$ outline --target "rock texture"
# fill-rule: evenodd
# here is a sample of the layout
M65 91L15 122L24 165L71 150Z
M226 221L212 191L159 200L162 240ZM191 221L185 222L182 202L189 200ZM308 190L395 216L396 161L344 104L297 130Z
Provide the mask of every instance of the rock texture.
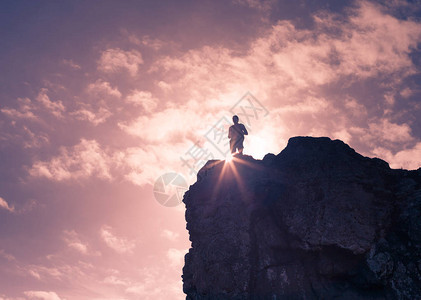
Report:
M186 219L192 247L186 255L183 271L183 287L188 299L421 299L421 169L414 171L390 169L388 164L380 159L363 157L341 141L327 138L296 137L290 139L287 147L278 155L268 154L260 161L246 155L229 163L222 161L209 161L199 172L197 181L184 196L186 207Z

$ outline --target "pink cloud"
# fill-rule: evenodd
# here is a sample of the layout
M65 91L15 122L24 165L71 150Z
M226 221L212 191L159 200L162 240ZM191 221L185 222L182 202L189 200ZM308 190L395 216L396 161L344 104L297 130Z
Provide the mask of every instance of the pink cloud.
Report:
M413 148L407 149L402 150L398 152L390 159L392 167L397 168L413 169L417 169L421 167L421 142L418 142Z
M72 230L65 230L63 233L63 239L69 248L70 248L82 254L87 255L93 255L97 256L102 254L97 251L92 251L88 245L87 243L82 241L79 235L76 231Z
M60 155L52 158L48 161L35 161L29 171L30 175L36 177L45 177L51 180L57 181L86 178L95 175L103 179L111 179L110 168L111 162L111 158L105 151L101 149L99 144L94 140L89 140L81 139L80 143L69 149L62 147L60 150Z
M81 142L71 147L60 147L60 154L45 161L34 161L31 168L29 170L29 174L33 177L43 177L53 181L76 180L83 180L91 177L95 177L106 180L111 180L115 178L124 178L133 184L140 185L150 184L154 182L156 178L171 169L181 171L180 153L186 152L191 145L189 141L185 141L174 145L168 142L146 145L142 147L133 147L120 150L102 149L98 141L81 139Z
M49 144L50 141L48 135L39 131L36 135L33 131L32 132L28 126L23 126L22 128L24 133L27 135L23 138L24 148L39 148L47 144Z
M390 150L380 147L378 147L373 150L373 153L387 160L392 168L402 168L411 170L421 168L421 142L418 142L411 148L401 150L394 154Z
M185 249L189 243L185 229L183 204L173 209L161 208L153 199L151 186L161 174L171 171L181 173L191 184L197 178L180 159L196 142L206 149L211 146L203 135L223 116L231 118L230 108L249 90L271 112L265 119L254 120L245 143L245 153L261 159L268 152L279 153L286 145L288 138L295 135L325 135L343 140L365 155L378 155L395 167L416 168L419 163L421 147L410 122L403 118L409 114L400 107L403 103L410 103L417 91L413 86L405 88L404 77L417 71L409 55L420 40L420 23L412 19L400 20L388 14L378 5L368 2L357 2L342 15L325 12L318 12L311 29L294 26L294 22L284 21L269 24L265 14L272 1L235 0L236 4L254 9L264 19L263 26L258 28L259 36L231 49L227 43L209 44L194 49L194 43L171 48L176 42L155 38L160 35L150 31L150 36L125 33L117 41L107 40L99 43L113 46L99 54L96 72L79 72L86 68L76 62L90 61L74 52L74 60L58 60L60 68L68 73L59 74L52 70L50 78L40 78L47 89L38 89L28 82L27 90L39 92L33 99L20 98L15 103L0 107L4 121L0 120L2 142L14 138L26 141L18 145L27 157L35 157L29 171L30 176L51 180L53 190L57 181L67 181L66 186L99 178L107 181L87 187L113 207L87 218L81 215L82 225L67 224L65 228L79 228L75 230L57 229L59 252L42 257L27 257L24 264L10 257L7 252L0 250L0 256L8 265L15 265L12 276L18 276L17 282L50 287L45 291L35 290L40 297L53 290L64 299L183 299L180 273ZM133 234L133 228L147 228L151 233L141 232L143 248ZM7 214L13 207L0 197L0 208ZM119 222L119 229L105 225L98 229L105 219ZM113 206L116 193L126 200L124 205ZM53 238L44 244L47 252L56 245ZM75 211L87 208L83 201L77 201ZM102 195L101 184L107 185L112 192ZM129 201L134 194L141 196L144 202ZM153 225L149 219L149 214L160 216ZM121 50L128 45L134 49L144 49L145 55L136 50ZM33 156L35 151L42 151L43 159ZM89 238L90 227L94 228L94 238ZM61 135L63 126L72 129ZM75 136L82 138L69 146ZM20 206L16 203L15 213L21 212ZM87 206L95 210L95 201ZM137 213L148 215L138 219ZM56 203L59 212L62 204ZM198 161L197 168L205 161Z
M182 268L184 261L184 257L188 250L184 249L169 248L167 252L167 257L169 261L170 266L174 267L175 268Z
M407 87L405 88L404 89L400 91L400 95L405 98L407 98L411 96L414 92L414 91Z
M200 126L203 122L203 117L209 119L210 115L206 116L206 113L198 112L181 107L179 108L169 108L149 116L140 116L136 119L130 122L122 122L118 124L122 130L131 135L139 137L145 141L154 142L166 142L170 141L174 143L181 142L188 136L193 129L197 132L201 127L203 131L204 125Z
M349 110L347 111L355 115L366 115L367 113L367 111L364 104L359 103L356 99L349 98L345 99L345 107Z
M152 37L146 35L142 37L141 44L142 44L155 50L159 50L160 49L165 45L165 42L159 39L154 38L150 38Z
M175 280L170 281L162 282L162 278L165 274L168 269L169 268L165 268L166 271L155 268L147 267L149 268L142 268L141 271L142 277L143 277L141 281L133 281L126 287L125 291L126 295L135 299L156 300L177 299L181 299L185 298L185 294L182 291L182 284L181 279L174 281Z
M25 291L24 294L31 299L50 300L61 300L61 299L55 292L49 291Z
M228 111L245 91L251 90L270 111L272 122L264 121L255 126L253 133L247 138L246 147L252 155L261 156L267 151L278 152L289 136L313 134L342 138L349 142L360 140L357 134L362 134L369 146L373 147L377 141L394 144L412 139L410 126L395 124L390 121L361 124L354 121L369 113L362 101L348 96L341 101L320 94L320 88L326 84L332 84L342 78L351 74L361 79L381 74L401 74L413 69L408 53L421 33L413 21L400 21L384 13L378 6L362 2L341 23L331 15L318 14L314 31L296 28L288 21L280 21L251 43L244 55L239 55L227 48L206 46L188 51L180 56L176 55L161 57L153 63L148 73L160 75L156 83L162 92L159 99L165 106L158 106L158 99L150 92L137 89L131 90L125 98L126 102L142 107L145 114L131 118L125 117L117 121L117 126L128 135L127 140L140 146L123 149L109 149L105 151L97 144L87 141L77 146L61 149L61 154L47 161L37 161L32 165L31 174L56 180L62 180L95 176L109 179L119 175L138 185L152 183L165 169L180 170L180 158L197 140L203 145L203 135L223 113L230 117ZM139 53L114 48L103 51L98 67L105 72L116 72L122 68L136 75L143 61ZM104 123L116 109L115 102L97 109L85 104L70 114L80 120L85 120L95 125ZM108 82L99 79L87 86L87 92L94 96L121 98L122 94L117 86L113 86ZM399 47L392 51L388 48L384 52L377 44L365 42L371 40L379 41L383 38L390 42L399 41ZM368 58L356 48L361 42L367 47ZM394 64L386 63L390 58ZM123 110L130 111L127 105Z
M378 140L382 140L390 142L399 143L409 142L414 139L411 134L411 128L408 124L402 123L404 124L398 124L390 122L390 120L386 119L382 119L381 121L375 122L369 124L368 133L370 138L374 138Z
M101 237L108 247L109 247L118 253L123 254L132 253L134 249L136 246L136 242L123 237L118 237L114 234L112 228L109 226L105 225L101 227L100 233Z
M106 277L103 281L104 283L113 285L122 286L126 286L130 284L127 280L124 280L113 275Z
M331 136L334 139L339 139L345 142L346 143L350 143L352 138L352 136L348 130L344 128L340 130L333 133Z
M281 21L253 42L245 55L239 56L227 48L206 46L200 49L190 50L180 57L172 57L168 56L158 60L150 71L164 70L166 76L160 81L180 89L176 92L190 91L190 96L206 98L214 94L220 95L227 91L241 88L242 91L250 90L257 95L261 92L270 93L275 89L280 91L284 102L301 95L304 89L310 91L316 87L337 81L343 77L351 75L359 79L380 75L397 74L398 78L413 73L415 69L408 54L416 45L421 36L421 28L414 21L400 21L384 13L379 6L362 1L346 20L337 21L333 16L324 14L316 17L316 30L297 29L291 22Z
M73 61L74 60L68 59L64 59L63 58L62 63L65 65L69 67L74 70L80 70L81 68L81 66Z
M296 102L292 104L289 104L283 105L277 109L277 112L284 114L297 113L317 113L321 111L323 111L329 108L330 104L327 100L322 98L316 97L306 97L306 98Z
M95 112L91 110L86 107L77 110L71 113L71 114L75 116L77 120L87 121L91 123L96 126L100 124L105 122L112 114L109 110L103 107L100 107L98 111Z
M174 241L178 239L179 235L179 233L171 231L172 230L165 229L161 232L161 236L171 241Z
M122 50L118 48L113 49L108 49L102 52L101 56L98 62L98 69L104 72L109 73L114 73L121 70L127 70L133 77L138 73L139 65L143 64L143 61L141 53L135 50L127 51Z
M50 267L42 265L26 265L20 267L22 272L25 276L29 275L39 280L42 280L47 278L52 279L59 279L63 277L64 275L64 270L59 268L59 267L54 266Z
M5 250L1 249L0 250L0 257L2 257L9 261L13 261L17 259L13 256L13 255L6 252ZM1 204L1 199L0 202Z
M233 0L234 3L247 6L251 8L263 11L269 11L276 2L273 0Z
M15 211L14 207L8 204L6 200L1 197L0 198L0 208L4 209L10 212L14 212Z
M179 144L176 146L168 143L164 143L160 145L150 145L143 148L139 147L133 147L117 153L114 157L118 158L119 167L125 179L134 184L137 185L153 184L157 178L169 170L173 170L175 171L180 170L180 153L186 150L189 144Z
M98 96L109 96L119 98L121 97L121 94L117 87L111 87L110 83L102 80L103 79L99 79L92 83L87 86L87 91L92 94Z
M19 109L9 108L4 108L0 109L0 111L11 118L16 119L29 119L36 120L37 118L35 114L33 113L34 107L32 101L28 98L18 98L17 100L19 107Z
M297 29L291 22L283 21L279 22L250 44L248 51L239 56L228 48L207 46L189 51L180 56L166 56L156 61L150 71L163 73L157 85L170 96L175 95L173 99L180 107L195 99L207 99L201 105L208 105L214 97L227 106L226 111L238 97L226 97L230 91L250 91L271 111L271 119L275 115L280 114L279 123L272 121L253 133L248 139L257 134L264 136L266 131L272 131L272 135L266 139L278 139L278 147L291 135L325 135L344 139L349 142L360 142L373 149L377 143L385 143L390 147L398 147L400 143L405 143L413 140L410 124L394 124L389 118L383 121L372 121L367 125L363 120L370 116L374 117L373 111L368 111L366 99L359 99L345 95L343 100L323 95L323 87L329 84L333 85L344 80L345 85L380 76L384 79L384 86L396 84L405 76L414 73L416 69L411 60L409 54L416 46L421 37L421 27L414 20L399 20L387 14L380 5L362 1L353 9L348 11L348 16L340 20L330 13L320 13L315 18L315 30ZM148 141L169 140L168 132L175 132L184 121L160 133L158 124L168 124L163 116L168 111L168 120L172 119L172 113L167 109L160 118L159 112L151 118L145 116L118 124L124 131ZM185 109L201 116L206 108L190 105ZM197 133L197 123L194 116L189 116L190 123ZM254 147L255 141L248 147L255 153L264 151ZM273 123L279 128L276 132L272 130ZM220 106L214 109L225 109Z
M417 24L411 21L402 21L395 18L382 12L380 6L369 2L360 1L359 4L358 14L350 18L350 26L344 30L344 39L335 41L334 46L340 55L341 63L341 70L346 74L355 74L361 76L373 76L382 73L389 73L401 70L408 74L414 71L411 60L408 55L410 49L416 47L417 41L420 37L421 29Z
M133 90L126 98L126 102L133 104L137 106L141 106L144 110L146 112L152 112L157 106L158 100L152 96L152 93L147 91Z
M44 89L41 89L36 99L39 102L51 113L55 116L60 118L64 116L62 114L65 110L65 108L62 102L63 101L57 100L59 101L54 101L50 100L49 96L47 95L48 89L42 88Z
M404 147L406 147L416 139L412 135L411 127L405 123L399 124L391 122L388 118L382 118L375 121L370 122L367 127L350 126L347 131L352 137L353 141L363 145L370 150L362 152L365 155L379 155L379 157L386 160L393 165L395 157L388 155L380 155L381 153L386 154L384 151L379 152L378 149L388 149L388 151L395 151Z

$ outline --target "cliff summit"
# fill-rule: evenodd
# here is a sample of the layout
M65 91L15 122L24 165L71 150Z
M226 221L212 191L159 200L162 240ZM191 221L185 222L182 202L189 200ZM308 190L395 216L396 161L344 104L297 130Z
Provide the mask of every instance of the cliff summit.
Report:
M377 158L367 158L357 153L342 141L327 138L295 137L290 139L286 148L279 155L268 154L260 161L246 155L239 156L231 162L210 160L198 173L198 179L186 193L183 200L186 206L186 220L192 246L186 255L183 271L183 289L189 299L421 299L421 168L413 171L391 169L387 163Z

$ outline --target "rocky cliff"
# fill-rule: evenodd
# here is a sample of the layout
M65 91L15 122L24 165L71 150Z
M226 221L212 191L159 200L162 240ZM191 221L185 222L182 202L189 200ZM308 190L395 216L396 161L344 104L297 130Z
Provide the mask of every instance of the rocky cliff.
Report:
M222 161L209 161L199 172L197 181L184 196L186 207L186 219L192 247L186 255L183 271L183 287L188 299L421 299L421 169L414 171L390 169L387 163L379 159L363 157L341 141L327 138L296 137L290 139L287 147L279 155L268 154L261 160L256 160L249 156L238 157L229 163Z

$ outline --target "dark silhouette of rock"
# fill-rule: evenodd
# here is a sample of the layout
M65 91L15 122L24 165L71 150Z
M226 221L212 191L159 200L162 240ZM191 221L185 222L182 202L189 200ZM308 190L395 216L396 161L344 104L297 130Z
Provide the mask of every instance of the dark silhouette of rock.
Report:
M186 219L192 247L186 255L183 271L183 289L189 299L421 299L421 168L415 171L390 169L388 164L380 159L363 157L341 141L327 138L297 137L290 139L287 147L279 155L267 154L262 161L244 155L227 164L223 161L209 161L199 172L197 181L184 196L186 207Z

